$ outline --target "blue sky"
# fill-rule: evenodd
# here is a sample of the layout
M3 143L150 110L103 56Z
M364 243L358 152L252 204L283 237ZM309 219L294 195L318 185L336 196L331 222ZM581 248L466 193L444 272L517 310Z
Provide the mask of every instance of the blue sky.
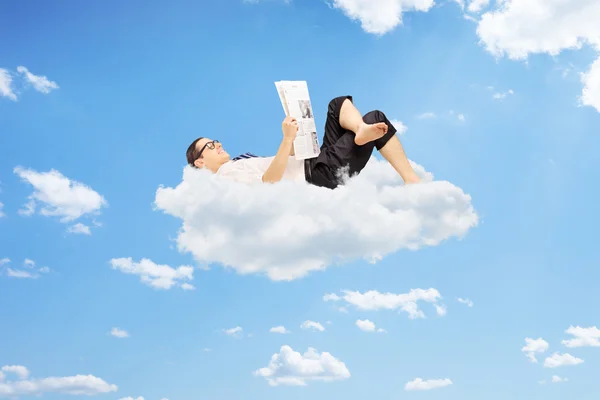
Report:
M505 0L501 2L405 0L258 1L226 0L218 2L39 2L32 9L19 1L2 1L0 15L0 169L0 320L0 396L113 399L314 399L374 397L384 399L597 399L596 372L600 365L598 319L597 199L600 97L600 6L588 1ZM282 184L259 188L223 187L185 168L185 149L196 136L219 138L232 155L246 151L273 156L279 145L283 115L274 81L307 80L320 136L329 99L351 93L360 112L379 109L408 128L400 137L410 159L434 178L418 187L403 187L378 154L363 175L334 193ZM281 234L281 222L302 210L305 223L330 214L334 234L319 232L299 239ZM209 222L226 234L227 242L207 235ZM388 214L370 218L368 210L382 206ZM282 355L280 366L268 365L275 354ZM288 348L297 353L295 360L284 359ZM321 372L306 373L306 365L319 366ZM244 202L254 206L237 215ZM221 189L227 200L211 196ZM282 325L288 333L269 332ZM264 367L278 385L270 385Z

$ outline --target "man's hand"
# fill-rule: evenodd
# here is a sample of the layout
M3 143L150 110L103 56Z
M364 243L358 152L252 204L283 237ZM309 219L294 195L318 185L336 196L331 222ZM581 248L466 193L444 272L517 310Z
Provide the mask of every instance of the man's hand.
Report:
M298 124L295 118L287 116L283 121L282 124L282 128L284 139L287 139L293 141L296 137L296 136L298 129Z

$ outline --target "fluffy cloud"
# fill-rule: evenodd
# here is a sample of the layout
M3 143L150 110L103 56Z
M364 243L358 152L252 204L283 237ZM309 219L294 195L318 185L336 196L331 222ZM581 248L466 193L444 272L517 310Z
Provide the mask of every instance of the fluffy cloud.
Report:
M445 387L453 384L450 379L442 379L424 380L420 378L417 378L412 381L408 382L405 386L405 390L409 391L424 390L430 390Z
M584 86L582 91L581 102L584 105L593 107L600 112L600 56L591 66L587 72L581 75L581 80Z
M28 369L26 367L18 365L6 365L1 368L2 372L7 373L13 374L17 375L19 379L26 379L28 378L30 373Z
M223 331L226 335L238 338L242 336L243 334L243 328L239 326L236 327L228 329L224 329Z
M6 69L0 68L0 96L6 97L11 100L16 101L17 97L12 88L12 82L13 80L10 74Z
M115 258L110 261L112 268L120 271L126 274L131 274L140 276L140 281L156 289L170 289L174 286L178 286L185 290L194 289L194 286L182 281L193 280L193 274L194 268L190 266L182 266L175 268L165 265L159 265L148 259L143 259L139 262L135 262L130 258Z
M575 337L573 339L563 340L561 343L567 347L573 348L578 347L600 347L600 330L595 326L587 328L577 327L570 326L565 332Z
M471 204L471 197L449 182L439 181L403 186L397 174L387 162L372 158L361 174L349 180L345 186L332 190L301 183L283 181L273 184L246 185L222 179L208 172L187 167L184 171L183 182L174 188L158 188L155 201L157 208L184 221L177 238L178 249L183 252L190 252L200 264L217 263L230 267L242 274L265 274L273 280L293 280L304 276L311 271L322 270L333 264L363 259L373 263L391 253L404 249L416 250L424 246L434 246L453 237L462 237L479 222ZM415 165L416 171L428 181L433 178L420 167Z
M489 52L498 57L506 56L515 60L526 60L529 55L544 53L554 56L567 49L579 49L587 44L600 51L600 2L587 0L505 0L496 10L483 14L478 24L477 33L481 42ZM581 98L582 104L594 107L600 112L600 57L591 67L587 74L582 75L583 91Z
M376 325L371 321L367 319L365 320L360 320L360 319L356 321L356 326L363 331L368 332L373 332L377 331L378 332L383 333L387 332L385 330L380 328L376 329Z
M562 378L556 375L552 376L552 382L554 383L558 383L567 382L568 380L568 378Z
M121 400L144 400L144 397L140 396L136 398L134 398L130 396L126 397L125 397L118 399Z
M546 358L544 363L544 367L549 368L555 368L563 366L569 366L576 365L580 364L584 362L584 360L573 356L567 353L561 354L555 353L551 356Z
M20 396L41 396L48 393L55 393L84 396L88 396L95 395L117 391L118 387L92 375L79 375L63 377L50 377L38 379L28 379L29 375L29 371L24 366L4 366L1 371L17 375L18 379L14 380L0 381L0 397L10 397L17 398Z
M4 205L1 201L0 203L0 218L4 217L5 216L7 215L2 211L4 206ZM1 94L1 90L0 92Z
M309 329L315 331L321 331L319 332L325 331L325 328L318 322L307 320L302 323L300 327L305 330Z
M304 386L309 381L320 381L327 382L346 379L350 378L350 373L345 364L327 352L318 353L314 348L310 348L304 354L294 351L289 345L285 345L280 348L279 353L276 353L272 356L268 366L257 370L253 373L257 376L264 377L271 386L288 385Z
M16 68L18 72L24 75L26 81L34 87L34 89L42 93L46 94L55 89L59 88L58 83L48 80L46 76L38 76L31 73L25 66L20 66Z
M120 338L127 338L129 337L129 333L127 331L119 329L120 328L114 327L111 330L110 334L115 337Z
M275 327L272 327L270 330L271 333L275 333L284 334L290 333L289 329L288 331L284 326L279 326Z
M435 289L431 288L426 290L422 289L411 289L409 293L400 294L388 293L383 293L373 290L362 293L355 291L344 290L342 296L338 296L332 297L331 294L327 294L322 298L326 301L338 301L342 300L360 310L367 310L371 311L383 309L390 310L397 310L407 312L410 319L425 318L424 312L418 308L418 301L422 301L432 303L437 307L437 301L441 299L441 294ZM436 307L439 316L441 311Z
M360 21L362 29L368 33L381 35L391 31L397 26L402 24L402 12L413 11L427 12L435 5L434 0L333 0L333 7L342 11L349 19Z
M521 351L525 353L528 359L532 362L537 363L537 360L534 353L542 353L548 350L549 346L548 342L541 338L535 339L529 338L525 339L526 344Z
M68 228L68 232L70 233L87 235L91 235L91 232L90 227L81 223L77 223L72 226Z
M415 117L418 119L433 119L437 118L436 114L432 112L427 112L420 114Z
M84 184L70 179L64 176L59 171L39 172L17 166L14 171L23 181L32 185L34 189L23 209L18 212L23 215L33 215L39 203L43 205L39 212L42 216L59 217L61 222L70 223L84 216L99 214L101 208L108 205L103 196Z
M467 8L468 11L472 13L478 13L483 9L488 6L490 1L488 0L471 0Z
M407 126L403 124L403 122L399 120L394 119L389 122L396 128L398 136L399 135L403 135L408 129L408 127Z

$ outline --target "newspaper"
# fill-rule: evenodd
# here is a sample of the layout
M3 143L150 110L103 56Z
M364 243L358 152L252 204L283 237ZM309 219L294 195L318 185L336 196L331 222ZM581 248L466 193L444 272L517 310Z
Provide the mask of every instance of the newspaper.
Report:
M290 116L296 119L298 123L298 131L294 143L294 152L296 160L303 160L317 157L320 153L320 149L313 112L306 81L279 81L275 83L286 116Z

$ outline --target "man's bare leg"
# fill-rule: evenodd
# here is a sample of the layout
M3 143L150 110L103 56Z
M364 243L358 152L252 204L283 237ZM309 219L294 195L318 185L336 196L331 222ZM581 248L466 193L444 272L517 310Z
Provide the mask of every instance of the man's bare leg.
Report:
M386 123L367 124L363 121L363 117L350 100L346 99L343 103L340 112L340 124L344 129L349 130L355 133L355 143L360 146L377 139L383 136L387 133L388 127ZM405 183L419 183L420 179L410 164L398 137L395 135L379 150L382 155L400 175Z
M379 150L382 155L400 175L406 184L417 183L421 181L410 164L405 153L402 145L398 137L395 135L390 138L390 140Z
M345 99L340 110L340 119L339 121L342 128L349 130L355 133L355 137L354 141L357 145L361 146L367 143L375 140L385 135L388 129L387 124L383 123L369 124L365 123L361 114L349 99Z

